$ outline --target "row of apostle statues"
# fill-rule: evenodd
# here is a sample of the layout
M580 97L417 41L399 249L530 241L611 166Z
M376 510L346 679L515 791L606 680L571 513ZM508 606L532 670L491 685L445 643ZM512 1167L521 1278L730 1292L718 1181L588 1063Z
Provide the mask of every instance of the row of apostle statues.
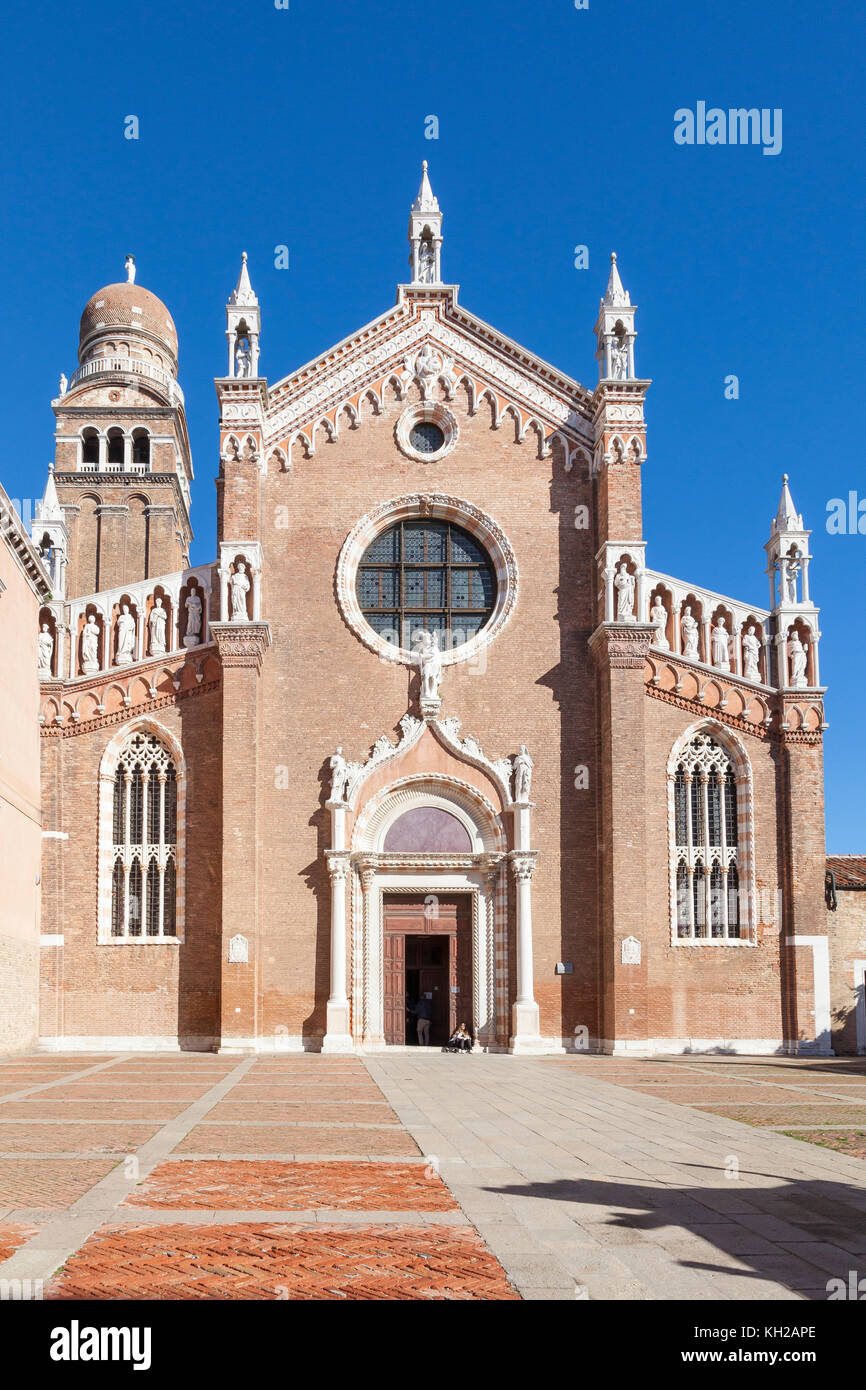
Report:
M139 659L136 654L137 620L128 603L123 602L113 625L114 658L103 663L101 658L102 627L94 611L87 614L80 636L80 675L92 675L107 665L126 666ZM147 649L143 656L165 656L169 650L169 613L163 598L157 594L146 620ZM197 588L191 588L184 601L186 624L183 644L187 649L201 644L203 627L203 596ZM42 621L37 639L38 671L42 677L51 677L54 657L55 638L48 623Z
M615 573L613 581L616 598L616 619L620 622L635 622L636 576L630 572L626 563L622 561ZM718 616L710 631L709 664L723 671L732 671L731 655L733 638L722 616ZM748 624L742 636L742 675L747 681L762 682L760 659L762 642L754 624ZM800 689L807 685L808 643L804 643L796 629L792 628L789 633L788 650L790 664L789 685ZM679 620L682 656L700 662L700 623L688 604L683 607ZM649 620L658 627L652 643L657 649L671 650L667 634L669 615L660 593L651 597Z

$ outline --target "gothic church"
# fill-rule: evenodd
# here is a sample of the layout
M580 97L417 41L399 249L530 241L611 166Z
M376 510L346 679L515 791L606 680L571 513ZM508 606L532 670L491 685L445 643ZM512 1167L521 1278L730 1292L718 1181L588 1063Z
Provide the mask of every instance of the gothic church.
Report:
M261 311L245 258L227 306L227 374L218 380L217 555L190 566L192 460L179 375L179 340L169 309L134 277L96 291L81 314L77 367L54 401L57 450L31 536L50 581L37 595L41 742L40 1047L62 1049L353 1050L416 1046L415 1001L430 1000L432 1044L465 1020L479 1048L522 1053L830 1050L818 613L809 592L810 539L785 479L766 549L767 607L757 602L757 571L736 599L649 567L640 496L648 446L633 306L614 255L595 327L598 384L582 386L468 311L443 273L442 214L425 168L409 222L410 274L390 309L299 369L268 379L260 349Z

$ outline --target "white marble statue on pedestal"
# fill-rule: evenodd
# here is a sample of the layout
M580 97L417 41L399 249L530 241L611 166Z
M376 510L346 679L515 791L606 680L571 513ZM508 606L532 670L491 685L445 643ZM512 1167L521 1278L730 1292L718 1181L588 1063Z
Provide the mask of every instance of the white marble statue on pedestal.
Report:
M201 639L202 623L202 600L197 590L193 589L189 593L185 602L187 616L186 631L183 644L187 647L198 645Z
M65 396L68 388L68 380L65 373L61 373L59 381L59 393L60 397Z
M720 670L730 671L729 635L724 621L720 616L712 630L712 664Z
M250 588L250 582L246 572L246 565L242 562L238 562L237 569L230 577L231 607L231 622L248 621L247 602L247 594Z
M681 622L683 645L682 655L691 659L699 660L698 640L699 636L699 625L691 613L691 607L687 605L684 609Z
M121 604L121 611L116 624L117 643L115 665L123 665L130 664L134 658L135 620L131 613L127 604Z
M418 267L419 283L426 284L433 284L435 279L435 254L432 244L426 240L421 243L419 250Z
M251 374L252 356L247 339L242 339L238 344L236 349L235 364L235 376L239 378L248 378Z
M82 674L92 674L99 670L99 629L94 614L89 614L82 632Z
M611 378L624 380L628 378L629 372L629 352L627 340L614 339L611 346Z
M745 679L760 682L760 672L759 661L761 646L759 639L755 635L755 625L749 625L742 639L743 655L743 674Z
M417 660L420 669L421 683L421 701L439 701L442 675L442 658L438 640L438 632L423 630L416 634L414 639L418 646Z
M807 674L808 645L802 642L797 632L793 631L791 635L789 648L791 664L791 685L795 688L805 688L807 684Z
M38 655L38 673L43 676L50 676L52 673L51 669L54 646L54 640L47 623L43 623L37 639Z
M800 558L795 556L789 556L782 559L782 578L783 602L788 605L797 605L797 580L800 569Z
M340 745L336 750L329 763L331 771L331 800L337 802L345 802L348 779L348 766Z
M521 744L519 752L514 758L513 762L514 774L514 800L519 803L527 803L530 797L531 781L534 764L532 759L528 752L525 744Z
M627 564L623 561L620 565L614 581L614 586L617 591L617 621L634 621L634 610L635 578L628 570Z
M669 650L669 643L666 635L667 619L667 611L662 602L660 595L654 595L652 599L652 606L650 612L650 621L660 625L653 639L653 646L663 650Z
M166 635L167 611L162 607L163 601L161 597L156 597L149 618L150 655L163 655L166 651Z
M134 256L130 255L127 255L124 268L125 268L127 275L127 283L133 284L135 280L136 270L136 264Z

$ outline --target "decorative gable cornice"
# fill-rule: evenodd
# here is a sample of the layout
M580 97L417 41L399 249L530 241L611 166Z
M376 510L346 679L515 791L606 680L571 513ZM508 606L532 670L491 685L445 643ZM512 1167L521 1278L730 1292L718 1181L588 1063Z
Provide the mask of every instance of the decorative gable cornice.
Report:
M388 381L402 394L406 358L428 341L453 363L453 377L467 385L471 406L487 391L494 392L497 421L509 406L518 418L520 439L532 428L539 434L543 454L548 452L551 438L558 433L572 444L589 444L591 437L592 393L457 305L457 286L445 286L430 290L401 286L396 307L271 389L266 415L266 445L279 447L289 456L293 442L301 442L309 454L315 453L317 432L322 428L330 439L337 437L344 410L357 423L363 398L371 391L379 403Z

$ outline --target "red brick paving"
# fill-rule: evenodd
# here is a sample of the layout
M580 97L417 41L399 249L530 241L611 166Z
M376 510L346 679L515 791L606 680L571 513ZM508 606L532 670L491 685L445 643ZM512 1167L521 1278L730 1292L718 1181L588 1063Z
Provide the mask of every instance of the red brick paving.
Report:
M849 1107L841 1102L834 1108L826 1103L805 1105L795 1103L784 1106L769 1105L761 1108L745 1105L718 1105L700 1104L699 1109L756 1126L774 1126L801 1125L816 1127L837 1124L848 1124L857 1125L866 1124L866 1107Z
M60 1086L39 1093L31 1099L92 1101L113 1100L163 1100L188 1104L204 1095L210 1088L210 1084L178 1086L168 1085L164 1086L135 1084L115 1085L92 1084L87 1082ZM0 1109L0 1119L6 1112L5 1106Z
M102 1179L115 1166L116 1160L76 1159L32 1159L25 1162L15 1159L0 1159L0 1205L8 1207L30 1207L48 1209L63 1209L76 1200Z
M402 1128L375 1129L335 1128L331 1127L240 1124L233 1126L205 1123L196 1126L176 1148L174 1153L195 1153L205 1155L242 1154L262 1154L369 1155L387 1157L415 1156L419 1154L418 1146ZM0 1144L2 1144L2 1125L0 1125Z
M57 1100L48 1098L48 1092L36 1097L0 1105L0 1121L16 1119L37 1120L54 1119L68 1121L103 1120L152 1120L164 1123L175 1117L188 1107L188 1101L143 1101L136 1099L112 1099L96 1101ZM0 1140L4 1127L0 1126Z
M866 1159L866 1131L860 1130L810 1130L805 1132L787 1131L789 1137L800 1139L837 1151L856 1158Z
M177 1210L212 1209L312 1210L320 1207L353 1210L407 1211L420 1212L457 1210L457 1204L441 1179L421 1164L328 1162L322 1163L296 1163L203 1160L170 1162L159 1165L124 1203L124 1207L168 1208Z
M383 1102L383 1097L379 1089L372 1085L365 1087L347 1087L325 1086L312 1087L298 1085L270 1086L243 1086L237 1085L229 1094L234 1101L279 1101L305 1104L314 1103L318 1104L332 1102Z
M33 1153L48 1155L60 1153L129 1153L140 1147L156 1133L159 1127L153 1123L115 1124L94 1123L64 1126L60 1124L35 1126L13 1123L3 1124L0 1112L0 1154Z
M208 1227L181 1226L105 1227L92 1236L45 1289L47 1299L233 1299L472 1300L517 1299L502 1270L474 1230L449 1228L303 1227L246 1223L238 1226Z
M6 1260L12 1255L29 1239L35 1234L38 1228L34 1226L15 1224L0 1224L0 1261Z

